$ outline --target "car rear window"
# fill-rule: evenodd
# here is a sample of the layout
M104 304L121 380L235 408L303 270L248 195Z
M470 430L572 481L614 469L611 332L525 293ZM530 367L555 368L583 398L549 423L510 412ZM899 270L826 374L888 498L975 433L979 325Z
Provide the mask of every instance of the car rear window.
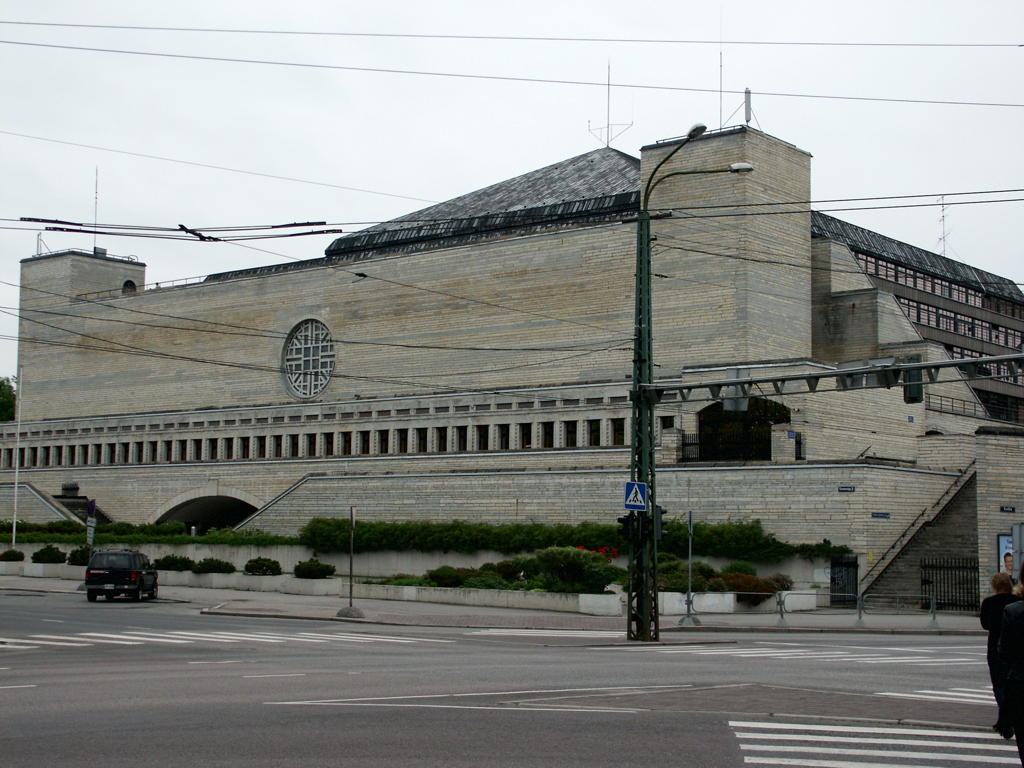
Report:
M95 568L118 569L128 569L132 568L132 555L125 553L98 553L93 556L90 567Z

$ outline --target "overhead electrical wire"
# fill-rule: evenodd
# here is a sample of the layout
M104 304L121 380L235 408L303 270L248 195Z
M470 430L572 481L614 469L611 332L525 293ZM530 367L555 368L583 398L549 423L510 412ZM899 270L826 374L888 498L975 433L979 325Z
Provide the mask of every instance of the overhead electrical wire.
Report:
M0 20L0 24L30 27L200 33L252 34L259 35L378 38L486 41L594 43L694 45L790 46L827 47L946 48L1024 48L1021 43L959 42L855 41L793 41L636 38L557 36L497 35L407 33L347 32L323 30L284 30L264 29L93 24Z
M200 55L40 43L22 41L0 40L0 45L161 58L168 59L300 68L328 71L340 71L450 78L457 79L544 84L675 92L746 95L746 90L651 85L634 83L615 83L596 81L429 71L396 68L366 67L232 57ZM765 97L813 99L857 102L986 107L1024 108L1024 103L881 97L817 94L758 90L756 95Z
M156 160L228 172L330 188L420 202L434 203L435 201L424 198L357 187L343 185L224 166L220 165L158 155L113 148L4 130L0 130L0 134L33 140L130 156L146 159Z

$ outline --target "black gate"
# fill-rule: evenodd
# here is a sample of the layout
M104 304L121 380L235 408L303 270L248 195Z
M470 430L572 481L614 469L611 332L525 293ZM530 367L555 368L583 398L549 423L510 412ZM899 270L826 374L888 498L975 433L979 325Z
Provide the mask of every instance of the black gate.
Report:
M856 555L844 555L832 558L830 569L830 607L855 607L857 602L858 584L858 561Z
M924 598L922 608L929 608L929 598L934 597L937 610L960 610L977 611L979 604L979 563L977 559L967 558L929 558L921 560L921 591Z

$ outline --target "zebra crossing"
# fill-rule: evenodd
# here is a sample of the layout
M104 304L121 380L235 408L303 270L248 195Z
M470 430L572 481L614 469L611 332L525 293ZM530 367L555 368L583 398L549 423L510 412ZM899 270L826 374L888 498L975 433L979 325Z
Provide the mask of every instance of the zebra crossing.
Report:
M720 656L734 659L815 661L864 665L897 664L907 666L971 666L986 665L984 646L932 647L888 647L825 645L760 641L748 646L724 646L720 644L708 644L645 646L594 649L621 652L632 652L701 657Z
M119 631L97 632L75 632L64 634L39 633L15 637L0 637L0 653L6 650L23 650L53 648L77 648L103 646L139 646L146 645L179 646L199 644L245 644L272 645L289 643L312 645L339 644L356 645L379 644L403 645L424 643L449 644L456 641L444 639L364 634L340 632L303 632L289 633L265 631L215 631L126 629Z
M929 701L937 701L955 703L984 705L991 708L995 706L995 700L990 686L980 688L953 688L941 690L926 689L910 692L880 692L876 695L894 698Z
M807 768L921 768L940 765L944 768L966 768L981 765L1019 765L1016 746L993 733L968 730L903 727L879 727L855 725L827 725L819 723L775 722L752 720L729 720L742 755L744 766L800 766Z

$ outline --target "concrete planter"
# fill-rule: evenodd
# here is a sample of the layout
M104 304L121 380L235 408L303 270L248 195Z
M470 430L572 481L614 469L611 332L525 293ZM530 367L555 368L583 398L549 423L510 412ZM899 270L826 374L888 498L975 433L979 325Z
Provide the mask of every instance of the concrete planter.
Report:
M249 591L270 591L279 592L284 591L280 588L289 580L294 577L283 575L264 575L260 576L242 573L239 573L234 589Z
M366 599L398 600L475 606L498 607L578 613L591 615L622 616L622 598L616 594L597 595L499 590L354 584L354 596ZM347 594L347 584L342 590L342 595Z
M732 592L705 592L703 593L693 593L694 606L694 610L699 613L734 613L736 610L736 595ZM685 604L683 611L685 614Z
M229 574L221 573L208 573L198 574L192 573L192 583L188 585L202 588L225 589L235 589L239 578L238 574L233 573Z
M55 564L24 562L23 565L22 575L27 577L50 578L57 578L61 579L66 578L64 569L68 567L63 564ZM85 570L75 565L76 570L76 574L74 578L82 578Z
M302 579L287 575L277 590L286 594L292 594L316 596L339 596L341 588L341 583L337 578L315 579Z
M197 586L193 580L195 575L188 571L180 571L158 570L158 583L163 586Z
M578 612L583 614L601 616L623 616L623 602L619 595L611 594L596 595L592 594L578 594Z
M788 591L783 593L784 597L784 607L786 612L801 611L812 611L819 607L828 607L826 606L819 606L819 597L821 597L821 590L813 591ZM828 597L827 590L825 596Z
M22 572L24 561L0 561L0 575L9 575L18 576L22 575Z

